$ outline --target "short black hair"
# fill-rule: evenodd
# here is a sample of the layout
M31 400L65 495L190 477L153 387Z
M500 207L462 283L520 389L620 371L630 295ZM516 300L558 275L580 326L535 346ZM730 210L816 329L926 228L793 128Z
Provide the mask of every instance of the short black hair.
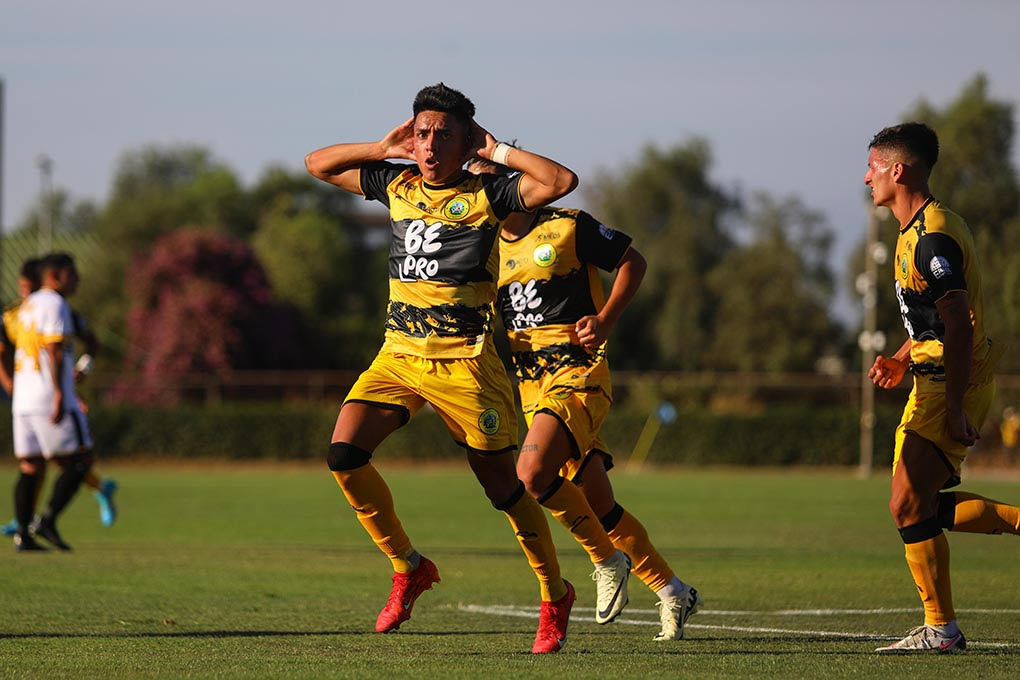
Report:
M58 271L70 267L74 267L75 263L73 257L67 253L59 252L51 253L43 257L40 262L39 268L40 276L50 271Z
M35 290L41 287L41 264L42 260L37 258L31 258L24 261L18 275L29 281L33 290Z
M934 130L924 123L916 122L909 122L885 128L874 136L869 145L869 149L873 149L897 151L905 155L907 161L923 164L929 172L934 168L939 156L939 143L938 138Z
M449 87L441 82L437 84L425 87L418 92L413 103L413 113L415 117L422 111L435 111L449 114L469 128L475 114L475 107L471 100L459 91Z

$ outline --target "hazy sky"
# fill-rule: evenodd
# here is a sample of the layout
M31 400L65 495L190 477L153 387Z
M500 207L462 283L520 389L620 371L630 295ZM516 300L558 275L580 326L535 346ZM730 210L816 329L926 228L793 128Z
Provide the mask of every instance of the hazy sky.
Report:
M299 168L306 152L333 142L376 140L410 115L410 103L418 88L441 80L467 93L477 105L479 122L499 138L517 138L526 147L565 163L584 178L633 163L644 145L671 146L697 135L708 139L714 154L712 177L726 187L796 196L825 215L838 234L836 268L861 234L866 219L862 185L868 140L923 97L941 107L979 71L988 76L993 97L1020 102L1020 1L901 1L628 1L601 8L579 1L453 2L351 2L322 0L198 2L4 0L0 5L0 74L6 90L2 221L9 228L23 219L41 188L37 159L43 153L54 161L54 183L78 198L105 199L120 154L147 144L195 143L207 146L251 184L270 163ZM562 203L583 204L581 192ZM843 299L844 312L857 303Z

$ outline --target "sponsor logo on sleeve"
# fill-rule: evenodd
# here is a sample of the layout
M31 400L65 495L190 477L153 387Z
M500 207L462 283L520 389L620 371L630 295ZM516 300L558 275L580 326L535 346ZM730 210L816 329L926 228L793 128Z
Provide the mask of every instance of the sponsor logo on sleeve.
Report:
M950 264L946 258L936 255L931 260L929 264L932 273L935 278L939 280L946 276L952 274Z

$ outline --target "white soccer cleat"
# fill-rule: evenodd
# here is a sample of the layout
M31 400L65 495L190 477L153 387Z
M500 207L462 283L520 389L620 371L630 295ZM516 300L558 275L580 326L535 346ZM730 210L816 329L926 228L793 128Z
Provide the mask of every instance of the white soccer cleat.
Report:
M595 621L599 624L606 624L614 620L622 611L628 602L627 586L632 565L631 559L622 550L616 550L614 556L601 565L596 565L591 579L596 582L596 604Z
M913 629L902 639L888 646L876 648L876 652L886 654L934 653L950 653L967 649L964 635L958 629L954 635L948 635L934 627L926 624Z
M702 601L697 589L685 584L684 590L679 596L663 599L656 605L659 609L661 631L652 639L656 641L681 640L684 636L684 627L689 617L696 613Z

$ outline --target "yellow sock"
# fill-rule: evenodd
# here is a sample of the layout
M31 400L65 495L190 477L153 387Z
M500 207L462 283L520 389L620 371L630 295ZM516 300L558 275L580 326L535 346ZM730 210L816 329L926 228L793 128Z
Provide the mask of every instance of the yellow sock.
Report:
M940 533L936 537L915 543L905 544L905 556L925 609L925 623L934 626L943 626L956 618L952 602L952 596L949 570L950 566L950 557L948 541L944 533Z
M392 561L395 572L406 573L412 571L414 567L408 558L415 552L396 514L392 496L385 482L373 465L370 463L352 470L333 471L333 475L362 525L382 552Z
M561 575L549 526L542 508L529 493L521 493L519 498L509 508L501 508L506 514L531 567L540 584L541 600L546 601L555 601L563 597L567 591Z
M551 515L569 531L588 554L593 564L605 562L614 556L616 549L588 502L582 491L574 484L560 477L561 482L555 492L541 501L541 505L550 511Z
M630 556L633 562L632 573L655 592L666 586L676 575L652 544L644 527L635 517L623 509L623 513L616 525L609 530L608 535L615 547L622 550Z
M958 531L972 533L995 534L1007 533L1020 535L1020 508L989 499L978 495L966 492L955 492L956 499L953 531Z

